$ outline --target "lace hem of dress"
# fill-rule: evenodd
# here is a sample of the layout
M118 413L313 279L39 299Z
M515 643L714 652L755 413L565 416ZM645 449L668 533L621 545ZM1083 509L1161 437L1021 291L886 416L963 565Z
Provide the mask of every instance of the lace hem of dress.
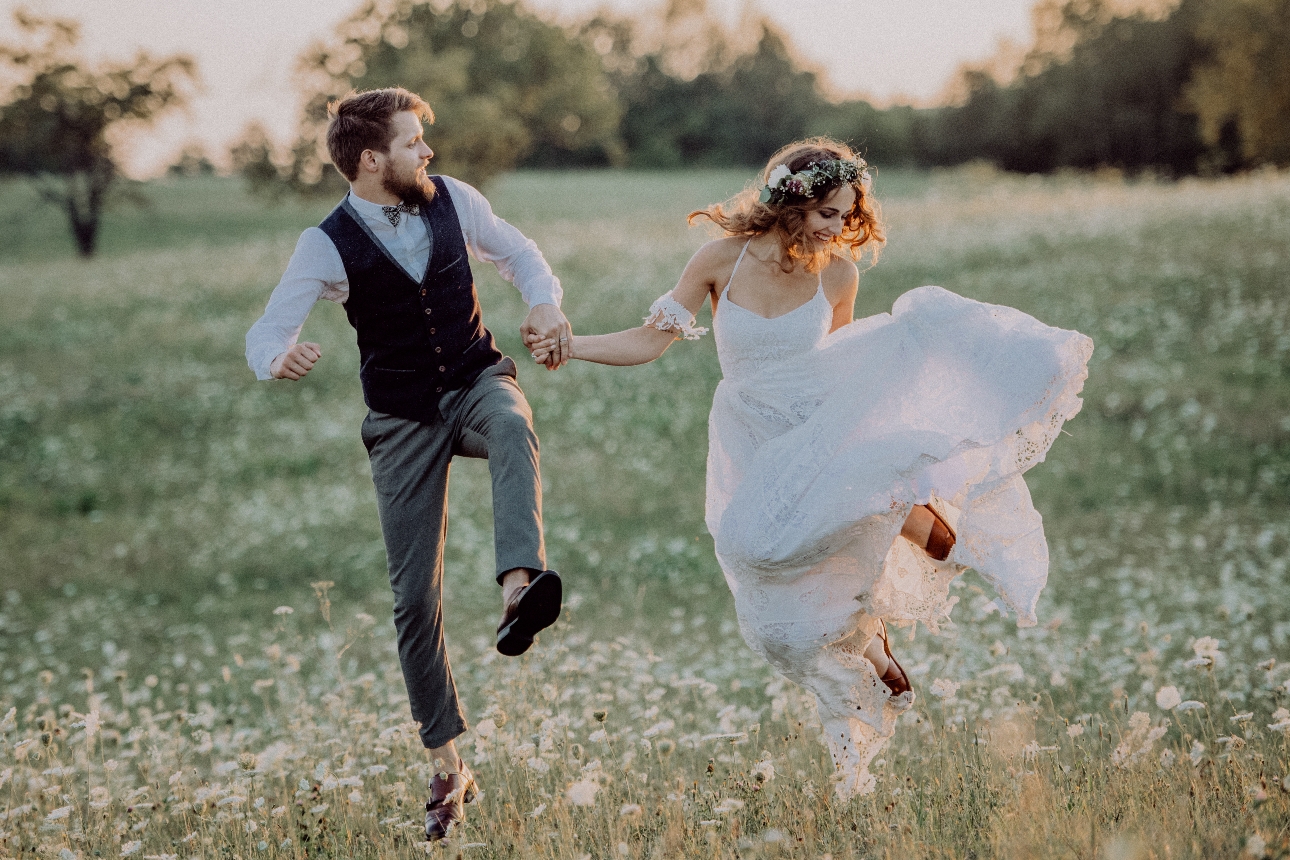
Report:
M672 291L668 291L650 306L648 315L644 319L644 324L662 331L675 333L687 340L696 340L708 332L708 327L695 327L695 316L673 297Z

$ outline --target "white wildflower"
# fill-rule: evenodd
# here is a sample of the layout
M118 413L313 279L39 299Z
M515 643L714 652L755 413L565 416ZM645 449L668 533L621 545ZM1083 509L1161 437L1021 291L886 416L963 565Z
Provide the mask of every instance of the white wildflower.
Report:
M271 817L276 818L280 817L287 812L287 806L277 806L272 809L269 813Z
M1205 703L1195 700L1187 700L1178 704L1174 710L1177 712L1184 712L1194 710L1205 709L1206 707Z
M357 790L353 790L347 797L349 803L356 805L363 803L363 796L361 792Z
M1257 833L1252 835L1246 840L1244 852L1253 857L1261 858L1266 855L1267 847L1266 841Z
M16 715L17 711L16 707L11 707L2 719L0 719L0 733L7 733L16 730Z
M717 814L722 815L737 811L743 808L745 804L743 801L735 798L725 798L712 809Z
M588 737L588 742L595 743L604 742L607 738L607 732L603 729L598 729L590 734Z
M640 815L642 812L642 807L637 804L628 803L622 806L619 813L620 817L632 817Z
M761 841L772 844L786 841L787 837L780 829L770 828L763 832L761 836Z
M594 806L596 793L600 790L600 785L592 780L584 779L573 783L566 789L565 796L569 803L576 806Z
M528 812L528 817L533 818L538 818L547 808L547 804L544 803L540 804L529 813Z
M1170 749L1163 749L1160 755L1160 763L1163 768L1167 769L1173 766L1176 759L1175 753Z
M1203 758L1206 749L1204 745L1198 741L1194 741L1189 753L1189 758L1193 765L1199 765Z
M497 725L493 719L489 718L480 721L476 726L475 731L477 737L485 739L491 738L497 732Z
M675 726L674 720L669 719L665 719L647 728L642 734L642 738L652 738L658 735L672 730Z
M317 815L321 815L329 809L329 804L324 803L313 806L310 810L310 814Z
M1181 695L1176 686L1171 685L1160 688L1156 693L1155 699L1158 706L1163 710L1171 710L1177 707L1182 701Z
M1130 730L1112 754L1112 763L1121 767L1128 767L1150 753L1156 741L1163 737L1167 730L1166 726L1151 727L1149 714L1139 711L1130 716L1129 724Z
M294 610L291 606L286 605L282 605L277 607L273 611L273 615L282 616L293 614Z
M774 780L776 774L774 766L770 759L764 759L753 766L749 774L759 783L768 783Z
M961 684L945 678L939 678L934 680L930 688L930 693L934 696L945 699L950 699L954 698Z
M550 765L546 760L539 757L531 757L525 761L528 768L535 773L540 775L548 773L550 769Z
M136 840L123 844L121 847L121 856L124 857L131 856L139 852L142 848L142 841Z
M56 809L47 814L44 821L51 822L67 818L70 814L73 808L72 806L68 805Z

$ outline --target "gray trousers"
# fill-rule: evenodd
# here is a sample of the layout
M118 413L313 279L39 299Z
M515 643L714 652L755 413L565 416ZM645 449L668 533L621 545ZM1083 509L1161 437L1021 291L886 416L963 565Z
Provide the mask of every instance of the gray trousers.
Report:
M514 568L545 569L545 551L542 532L538 441L533 429L531 410L515 379L515 364L508 358L483 373L470 387L449 393L440 402L440 421L424 423L370 411L362 426L362 438L369 454L394 599L394 615L399 653L413 718L420 723L420 736L427 749L441 746L468 730L459 702L445 647L442 604L443 549L447 526L447 489L452 455L487 457L492 483L497 577Z

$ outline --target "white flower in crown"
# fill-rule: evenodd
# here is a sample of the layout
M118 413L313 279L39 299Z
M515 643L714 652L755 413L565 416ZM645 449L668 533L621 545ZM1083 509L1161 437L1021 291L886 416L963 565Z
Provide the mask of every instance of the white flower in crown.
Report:
M768 187L772 188L776 188L784 178L789 176L793 173L788 166L784 164L780 164L773 169L769 175L767 182Z

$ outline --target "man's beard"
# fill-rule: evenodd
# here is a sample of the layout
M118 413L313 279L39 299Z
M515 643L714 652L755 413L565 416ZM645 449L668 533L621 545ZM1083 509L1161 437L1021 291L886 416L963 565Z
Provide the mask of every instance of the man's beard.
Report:
M397 176L388 161L384 167L381 179L382 188L387 192L397 197L404 203L426 205L435 194L435 188L431 180L418 169L409 176Z

